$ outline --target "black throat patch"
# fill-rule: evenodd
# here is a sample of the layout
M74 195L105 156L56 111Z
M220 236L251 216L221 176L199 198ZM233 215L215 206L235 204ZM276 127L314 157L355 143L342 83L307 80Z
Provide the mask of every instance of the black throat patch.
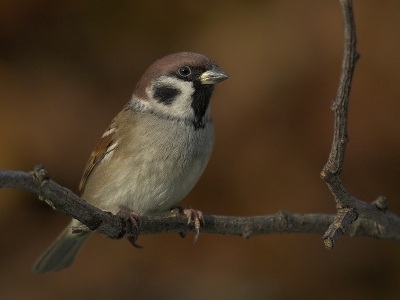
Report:
M195 130L203 129L205 126L204 120L204 116L208 108L213 90L215 85L205 85L195 80L194 85L195 91L192 96L192 101L191 106L193 109L195 117L193 123Z

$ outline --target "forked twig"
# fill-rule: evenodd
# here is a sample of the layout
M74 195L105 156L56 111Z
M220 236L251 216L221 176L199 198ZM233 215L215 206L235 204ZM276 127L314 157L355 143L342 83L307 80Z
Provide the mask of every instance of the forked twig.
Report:
M332 146L328 161L320 174L322 179L326 182L336 201L338 210L333 222L329 227L323 237L326 248L332 249L339 237L343 235L349 226L360 217L378 222L380 230L384 231L388 230L391 225L400 230L398 216L384 212L387 210L379 207L387 207L385 197L378 198L372 205L358 200L349 193L344 187L341 181L340 177L342 170L346 146L349 139L347 132L347 122L349 98L352 81L355 65L360 57L356 50L356 31L352 4L352 0L340 0L344 22L344 55L339 87L337 96L331 107L335 114L334 134Z

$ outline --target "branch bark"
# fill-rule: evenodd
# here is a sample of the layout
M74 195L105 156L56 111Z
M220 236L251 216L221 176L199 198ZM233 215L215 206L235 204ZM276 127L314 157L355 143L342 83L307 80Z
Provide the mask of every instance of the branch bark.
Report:
M327 184L337 204L338 211L332 224L330 225L323 238L325 245L328 249L332 249L339 237L343 235L352 223L359 218L376 221L378 226L389 229L395 234L400 231L399 218L383 209L379 209L378 202L382 206L387 207L385 197L378 198L372 205L358 200L347 191L342 184L340 176L342 171L346 147L349 138L347 134L347 122L349 98L352 81L355 65L359 58L356 48L356 33L353 9L352 4L352 0L340 0L344 24L344 55L340 80L337 96L331 107L335 114L334 135L330 154L328 160L321 173L321 177Z
M46 169L41 165L35 165L33 172L11 171L0 170L0 188L13 188L20 189L37 194L41 200L45 201L52 207L77 219L87 226L89 230L98 232L112 239L118 239L136 234L130 222L123 218L101 210L89 204L66 188L59 185L51 179ZM269 215L246 217L204 215L205 222L201 228L201 232L205 233L241 236L246 239L256 235L278 233L311 233L322 234L334 219L334 215L324 214L293 214L282 211ZM140 235L145 235L175 232L195 232L194 223L187 224L187 217L175 210L169 214L154 216L143 216ZM394 232L372 220L360 218L352 224L347 232L351 236L369 236L379 238L391 238L400 242L400 231ZM385 207L384 198L379 198L375 207Z

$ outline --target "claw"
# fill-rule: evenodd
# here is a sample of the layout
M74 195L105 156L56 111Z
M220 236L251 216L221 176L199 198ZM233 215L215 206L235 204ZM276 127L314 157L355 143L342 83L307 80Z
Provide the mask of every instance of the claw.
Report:
M129 236L131 237L127 237L127 238L131 244L135 247L139 249L142 249L143 247L143 246L136 244L137 238L139 237L135 236Z
M137 213L133 212L128 212L124 210L120 210L116 215L121 217L125 220L129 220L132 226L135 230L136 231L134 235L127 237L127 238L134 247L138 248L142 248L144 247L137 244L136 243L136 242L139 236L141 224L142 224L140 216Z
M199 236L199 229L201 225L201 221L204 225L205 223L202 211L192 209L191 207L179 206L175 207L187 217L188 221L187 225L189 225L192 219L194 222L196 233L194 243L196 242ZM186 233L182 232L180 233L179 233L181 237L185 238Z

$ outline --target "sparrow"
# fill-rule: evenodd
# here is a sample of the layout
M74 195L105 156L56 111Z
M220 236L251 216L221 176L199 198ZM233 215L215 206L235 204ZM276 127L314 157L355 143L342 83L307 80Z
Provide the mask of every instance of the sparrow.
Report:
M128 214L133 224L138 220L138 216L146 216L167 213L179 203L193 188L205 169L212 151L214 140L214 130L210 110L210 101L215 84L227 79L228 75L213 61L204 55L188 52L184 52L169 55L154 62L145 72L138 83L130 100L113 120L94 149L87 163L79 188L81 198L100 209L116 214ZM74 233L71 229L83 225L74 218L57 239L37 261L33 267L33 272L42 273L50 271L58 271L71 266L79 250L92 232ZM184 211L189 219L195 210ZM202 212L198 212L196 228L199 227L198 217Z

